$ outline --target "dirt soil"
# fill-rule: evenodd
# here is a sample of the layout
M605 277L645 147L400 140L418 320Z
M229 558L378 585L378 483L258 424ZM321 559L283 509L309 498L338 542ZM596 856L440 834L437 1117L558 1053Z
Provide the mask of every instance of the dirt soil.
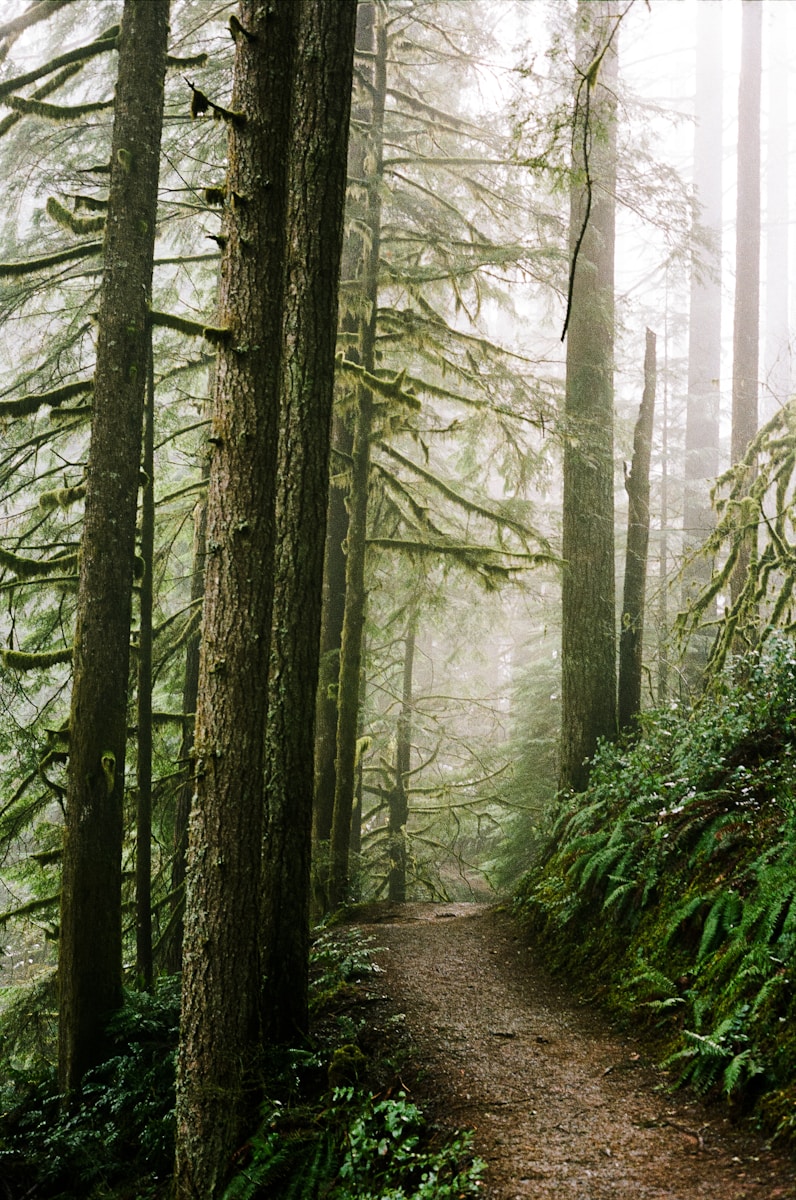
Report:
M385 971L376 978L382 1017L406 1026L409 1060L401 1072L413 1098L442 1126L474 1129L477 1153L488 1163L484 1194L490 1200L734 1200L796 1197L796 1164L743 1126L733 1124L721 1106L708 1107L687 1093L666 1091L666 1075L654 1066L644 1042L618 1033L604 1016L550 976L526 945L510 915L495 908L458 904L371 905L356 910L355 922L380 950L375 959Z

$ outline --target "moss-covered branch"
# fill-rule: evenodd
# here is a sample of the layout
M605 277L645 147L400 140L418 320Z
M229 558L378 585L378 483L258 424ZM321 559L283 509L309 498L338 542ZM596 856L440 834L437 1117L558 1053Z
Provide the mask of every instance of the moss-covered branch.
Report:
M78 236L94 233L103 230L105 225L105 216L93 217L79 217L64 206L54 197L49 197L46 204L46 212L57 224Z
M50 269L63 263L101 254L103 247L102 241L92 241L35 258L20 261L0 262L0 278L19 277Z
M79 396L88 394L93 391L93 379L76 382L53 389L48 392L30 395L11 400L0 401L0 418L8 418L28 416L38 411L44 407L56 408L68 401Z
M39 22L47 19L59 9L65 6L71 0L39 0L39 2L32 4L20 15L0 25L0 39L11 37L15 38L27 29Z
M65 509L84 498L86 490L85 482L76 485L42 493L39 498L39 507L45 511L50 511L58 507Z
M150 314L150 319L153 325L171 329L189 336L202 337L213 344L218 345L225 343L230 337L229 329L208 325L172 314L154 310Z
M26 652L17 650L5 649L0 650L0 659L5 667L16 671L42 670L58 665L72 663L73 649L70 647L59 650L46 652Z
M77 567L77 552L65 552L54 558L41 560L19 555L0 548L0 567L10 570L17 578L24 578L43 577L70 570Z
M355 377L372 391L381 400L403 404L414 411L420 411L421 404L413 390L406 388L406 370L399 371L391 380L382 378L368 371L362 366L338 354L336 362L339 370Z
M77 105L59 105L47 103L37 99L14 95L6 98L4 102L6 105L22 115L28 115L55 122L78 120L97 112L107 111L113 107L114 100L93 102Z
M76 63L66 67L40 88L33 93L32 100L42 100L55 92L82 69L82 64ZM0 123L0 138L4 135L22 119L22 114L18 111L11 111Z
M7 103L7 98L23 87L66 66L81 62L116 48L119 29L119 25L111 27L93 42L60 55L46 63L24 74L5 81L0 86L0 103Z

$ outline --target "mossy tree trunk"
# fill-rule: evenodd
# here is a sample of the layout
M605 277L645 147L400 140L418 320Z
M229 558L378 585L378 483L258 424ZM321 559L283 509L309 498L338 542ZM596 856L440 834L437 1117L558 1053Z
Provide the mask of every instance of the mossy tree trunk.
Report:
M620 729L628 729L633 725L640 710L643 657L644 616L650 520L650 469L656 389L656 335L647 329L644 368L644 391L635 430L632 464L625 481L628 498L628 526L619 653L618 716Z
M131 612L143 410L149 347L148 308L152 277L169 8L168 0L125 1L120 38L103 274L99 308L97 354L76 622L65 842L64 846L59 967L59 1082L64 1094L77 1088L85 1071L101 1059L107 1047L104 1030L108 1017L121 1001L121 852Z
M358 388L353 440L348 513L349 523L346 550L346 595L340 654L334 807L331 833L329 899L332 908L344 903L348 897L351 823L356 787L358 720L363 633L367 602L365 577L371 444L374 404L371 390L362 384ZM359 359L368 372L374 371L378 306L378 282L382 204L383 134L387 81L387 33L382 10L376 12L375 50L372 107L366 159L368 196L366 223L368 232L363 288L368 314L360 326Z
M353 435L348 414L341 402L333 415L332 446L337 461L333 462L328 497L319 677L316 716L313 840L315 860L313 886L313 905L317 916L328 910L329 847L334 809L337 724L338 715L337 700L342 634L345 611L346 544L348 535L347 472L353 450ZM360 284L365 259L361 225L364 215L359 204L349 197L346 208L348 222L342 251L341 278L350 286L357 280ZM359 125L369 117L370 95L363 97L354 92L348 151L348 177L357 181L364 178L367 144ZM372 54L374 7L369 0L357 7L356 48ZM352 309L341 311L340 327L343 334L356 335L361 319L355 303ZM358 346L349 346L345 338L347 356L359 362ZM367 72L364 63L359 70Z
M174 814L173 855L170 880L171 910L164 943L163 964L166 972L175 973L181 969L185 903L185 878L190 810L194 785L193 774L193 751L199 680L200 640L200 626L198 623L186 646L182 704L182 730L179 757L184 776L177 792ZM194 510L193 562L190 593L192 613L201 605L204 591L207 509L206 495L203 493ZM207 463L202 477L207 483Z
M276 513L275 585L266 746L266 818L263 857L262 935L263 1029L268 1042L287 1043L308 1032L309 905L314 766L314 707L318 684L319 646L337 319L338 289L346 183L346 161L357 0L337 0L336 5L301 0L287 217L289 236L283 334L283 376Z
M619 17L610 2L580 0L577 8L579 81L578 104L573 141L573 181L571 190L570 241L575 266L567 335L563 480L562 677L562 727L559 782L563 789L584 790L588 777L588 764L601 737L614 738L617 729L616 636L614 544L614 428L613 395L615 180L616 169L615 92L617 65L615 25Z
M396 738L395 779L389 798L388 834L389 842L389 864L388 897L390 901L402 903L406 901L407 869L407 827L409 812L407 781L411 764L413 685L413 678L417 623L417 609L413 606L410 613L405 642L402 681L401 707L397 723Z

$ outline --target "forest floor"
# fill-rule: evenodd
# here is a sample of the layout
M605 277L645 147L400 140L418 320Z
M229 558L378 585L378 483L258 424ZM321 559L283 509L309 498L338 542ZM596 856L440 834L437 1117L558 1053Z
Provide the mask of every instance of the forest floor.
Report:
M686 1092L668 1092L666 1074L654 1066L653 1053L643 1040L617 1032L606 1016L545 971L510 916L497 908L465 903L391 905L384 903L358 907L350 919L370 938L383 973L376 976L369 1007L374 1027L405 1029L400 1080L433 1121L446 1129L474 1129L476 1152L487 1162L484 1195L489 1200L732 1200L796 1198L796 1164L741 1124L733 1124L723 1106L708 1106Z

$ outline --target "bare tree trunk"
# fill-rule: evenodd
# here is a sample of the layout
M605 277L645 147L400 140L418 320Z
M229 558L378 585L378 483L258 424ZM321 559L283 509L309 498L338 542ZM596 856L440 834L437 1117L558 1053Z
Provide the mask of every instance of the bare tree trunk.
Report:
M733 346L733 380L731 456L733 464L741 461L757 431L758 423L759 359L760 237L760 128L762 4L757 0L742 0L742 19L741 74L739 92L738 185L736 234L736 275ZM738 598L756 551L756 528L741 531L742 544L730 581L732 601Z
M618 706L620 730L633 726L641 707L641 689L643 658L644 611L646 600L646 582L650 519L650 470L656 387L656 335L647 329L644 368L644 391L634 435L634 447L631 469L625 480L629 503L625 574L620 636Z
M63 862L59 972L59 1081L64 1094L76 1090L85 1071L101 1059L106 1049L105 1022L121 1000L121 850L129 672L129 646L143 411L150 338L148 320L154 250L169 0L125 1L121 27L102 285L98 322L98 344L76 621L65 844Z

